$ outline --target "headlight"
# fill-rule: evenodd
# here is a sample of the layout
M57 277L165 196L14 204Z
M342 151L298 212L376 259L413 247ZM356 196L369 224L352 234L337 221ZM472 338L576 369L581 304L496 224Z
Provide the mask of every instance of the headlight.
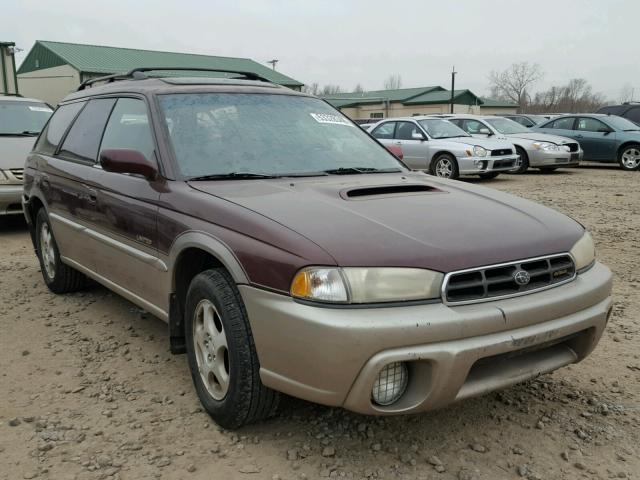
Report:
M416 268L360 268L350 267L346 268L330 267L307 267L298 272L291 283L291 295L298 298L335 303L371 303L434 299L439 298L443 277L442 273Z
M474 155L479 157L483 157L487 156L487 150L484 148L480 146L474 146L473 151Z
M543 142L534 142L533 145L534 148L539 150L552 151L559 151L561 150L560 146L551 143Z
M591 236L587 231L583 236L572 248L570 252L574 260L576 271L579 272L585 269L593 264L595 260L595 245Z

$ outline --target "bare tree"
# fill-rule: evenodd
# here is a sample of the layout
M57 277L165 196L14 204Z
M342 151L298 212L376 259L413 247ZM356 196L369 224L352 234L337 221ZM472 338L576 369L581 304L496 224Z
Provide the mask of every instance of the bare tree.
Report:
M384 89L389 90L393 90L398 89L402 87L402 80L400 75L398 74L395 74L391 75L385 80L384 85Z
M329 85L325 85L322 89L322 95L330 95L337 94L342 92L341 87L338 85L327 84Z
M355 86L355 87L353 91L355 93L363 93L365 91L363 86L359 83Z
M564 86L554 86L545 91L538 92L528 106L528 111L532 112L547 113L569 113L592 112L607 104L606 100L602 94L593 92L590 84L584 79L581 78L572 79Z
M619 99L620 104L621 103L630 102L634 101L635 97L635 90L634 88L631 84L627 83L621 88Z
M513 63L509 68L503 71L492 71L489 76L490 86L492 94L499 98L512 101L519 104L521 109L526 109L526 105L530 98L529 92L532 86L543 77L541 67L537 64L531 64L527 62Z
M304 85L302 88L302 92L307 93L313 95L318 95L318 94L320 90L318 82L314 82L308 85Z

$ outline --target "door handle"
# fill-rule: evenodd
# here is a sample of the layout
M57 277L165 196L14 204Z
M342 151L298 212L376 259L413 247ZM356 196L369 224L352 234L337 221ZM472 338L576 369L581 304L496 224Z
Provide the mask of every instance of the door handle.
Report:
M583 135L576 135L575 138L584 138Z
M398 141L393 143L396 145L402 145L402 142Z

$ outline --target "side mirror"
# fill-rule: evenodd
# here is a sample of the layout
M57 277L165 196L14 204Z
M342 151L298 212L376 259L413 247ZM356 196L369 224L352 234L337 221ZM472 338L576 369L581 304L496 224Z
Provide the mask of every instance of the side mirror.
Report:
M599 131L597 132L607 134L612 133L613 130L609 128L603 127L597 130Z
M422 133L413 131L412 136L411 136L413 140L425 140L425 139Z
M136 150L126 149L105 149L100 154L100 164L105 171L116 173L123 173L141 175L149 180L153 180L157 177L158 173L157 167L153 162L146 158L144 154Z
M480 128L478 132L478 133L483 134L490 136L493 135L493 134L490 129L486 128Z

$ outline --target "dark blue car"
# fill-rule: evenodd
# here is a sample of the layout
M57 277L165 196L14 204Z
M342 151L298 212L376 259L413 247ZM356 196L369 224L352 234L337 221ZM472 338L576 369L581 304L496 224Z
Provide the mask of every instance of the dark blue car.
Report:
M605 162L619 163L624 170L637 170L640 166L640 126L626 119L614 115L594 114L575 114L557 117L532 128L532 130L568 137L577 140L580 144L584 152L584 159Z

